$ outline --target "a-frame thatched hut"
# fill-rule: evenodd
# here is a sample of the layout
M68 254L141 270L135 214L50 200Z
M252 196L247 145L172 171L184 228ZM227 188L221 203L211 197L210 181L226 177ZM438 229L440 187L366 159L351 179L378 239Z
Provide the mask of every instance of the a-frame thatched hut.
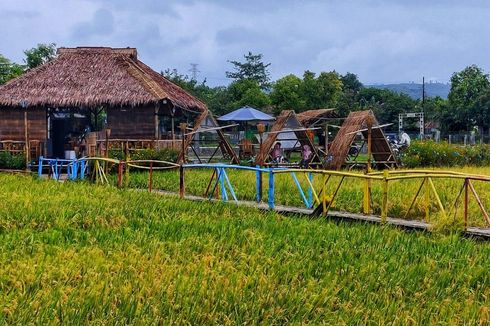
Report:
M309 145L313 152L313 154L310 165L324 165L313 143L308 134L308 130L299 121L294 111L290 110L283 110L280 116L278 116L266 138L263 142L260 150L256 158L256 164L261 165L265 165L269 163L271 159L271 151L278 138L279 133L284 132L293 132L297 140L299 146L305 145Z
M176 148L182 147L176 139L180 134L177 127L179 122L186 122L190 127L197 129L208 113L206 105L138 60L136 48L80 47L78 48L60 48L56 59L32 70L0 87L0 143L24 143L24 150L35 156L32 146L37 146L39 154L60 157L67 145L67 139L82 133L86 130L96 131L101 129L101 120L106 120L106 127L111 140L139 140L147 145L156 146L161 141ZM189 136L186 145L193 137Z
M371 152L374 163L389 167L397 167L397 162L393 152L385 136L383 131L371 110L351 112L340 128L330 147L327 159L327 168L339 170L346 162L351 146L358 132L362 133L363 137L367 146L369 146L368 141L370 128L371 132Z

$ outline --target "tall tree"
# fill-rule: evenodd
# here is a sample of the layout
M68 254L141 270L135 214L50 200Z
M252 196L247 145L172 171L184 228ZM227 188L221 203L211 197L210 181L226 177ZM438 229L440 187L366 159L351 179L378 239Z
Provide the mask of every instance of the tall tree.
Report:
M270 100L267 94L262 91L259 85L256 81L249 79L244 79L233 82L229 85L228 90L230 101L228 108L228 110L232 110L242 106L248 105L260 109L264 109L270 105Z
M12 62L8 59L2 55L0 53L0 84L3 84L12 79L20 75L24 72L24 67L21 65Z
M485 74L482 69L475 65L471 65L459 72L454 73L451 78L451 88L448 96L449 104L453 111L452 114L454 120L462 122L464 129L469 130L474 125L481 122L477 122L474 118L474 112L471 112L475 109L477 100L490 88L490 83L488 74Z
M227 61L233 65L234 71L226 71L226 77L234 79L236 81L247 79L255 81L263 90L268 89L270 85L270 74L267 68L272 64L270 63L265 64L262 59L263 55L261 54L252 54L252 52L248 52L248 54L244 55L245 60L244 62L234 61Z
M25 50L24 53L26 56L25 62L26 62L28 68L31 69L41 65L55 58L56 56L56 43L44 44L41 43L34 47L28 50Z
M301 93L302 85L302 80L298 77L292 74L290 74L278 80L274 83L272 87L272 91L270 95L271 101L275 108L276 114L285 109L291 109L296 111L300 111L304 109L305 105L305 101Z

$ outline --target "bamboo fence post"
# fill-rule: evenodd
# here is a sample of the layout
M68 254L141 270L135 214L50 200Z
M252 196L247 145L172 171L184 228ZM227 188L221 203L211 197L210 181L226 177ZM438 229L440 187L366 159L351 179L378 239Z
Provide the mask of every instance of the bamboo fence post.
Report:
M150 194L152 192L153 178L153 162L150 162L149 178L149 182L148 186Z
M382 198L381 217L381 223L385 223L387 218L388 204L388 181L387 179L389 175L389 170L384 169L383 174L383 191Z
M179 169L179 195L181 199L183 199L185 195L185 171L183 165L183 163L181 163Z
M468 222L468 200L469 198L468 193L468 189L469 179L467 178L465 178L464 185L465 191L464 210L464 228L465 232L467 230Z
M28 128L28 116L27 109L24 109L24 120L25 146L24 145L25 152L26 166L26 170L28 170L29 166L29 161L30 151L29 147Z
M118 166L117 184L117 187L120 188L122 187L122 182L123 166L123 162L119 161Z
M363 213L365 214L369 214L370 212L370 204L371 200L370 195L370 190L371 186L370 181L368 178L366 178L364 184L364 188L363 207Z
M429 223L430 215L430 192L431 191L429 182L427 178L424 179L425 183L425 204L424 202L425 210L425 221Z

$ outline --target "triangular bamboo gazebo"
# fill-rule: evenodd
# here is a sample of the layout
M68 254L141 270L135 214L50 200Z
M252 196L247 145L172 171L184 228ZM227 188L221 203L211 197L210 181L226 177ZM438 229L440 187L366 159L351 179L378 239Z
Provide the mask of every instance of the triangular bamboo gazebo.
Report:
M343 123L330 147L327 158L327 167L331 169L339 170L346 162L351 146L355 139L357 133L362 133L365 142L367 146L368 158L369 167L371 163L371 155L375 164L390 167L397 167L397 162L393 152L386 138L382 129L371 110L351 112Z
M279 133L284 132L293 132L297 138L297 142L302 146L306 144L309 145L313 152L313 156L310 165L323 165L317 150L308 134L308 129L304 128L298 119L294 111L290 110L283 110L280 116L278 116L266 138L262 143L260 150L256 158L256 165L265 165L269 163L271 159L270 153L278 137Z

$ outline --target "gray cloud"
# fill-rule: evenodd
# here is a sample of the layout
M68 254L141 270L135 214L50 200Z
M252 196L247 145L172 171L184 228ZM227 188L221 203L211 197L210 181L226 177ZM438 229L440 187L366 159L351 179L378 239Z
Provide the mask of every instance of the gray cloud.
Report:
M22 51L40 42L55 42L61 46L101 45L110 46L135 46L142 59L155 69L176 68L183 73L188 72L190 62L198 63L202 78L207 77L211 85L227 83L224 72L231 68L227 60L240 60L247 51L264 54L264 60L271 63L272 78L279 78L289 73L301 75L306 68L314 71L331 70L356 72L364 83L420 80L424 74L446 82L452 73L470 64L477 64L488 71L490 64L486 54L490 52L488 15L490 3L480 0L457 1L453 0L434 0L429 2L420 0L321 0L301 1L297 0L269 1L258 0L240 1L214 0L143 0L139 1L125 0L112 1L108 0L47 0L33 4L28 0L8 0L0 4L1 13L9 13L0 23L0 29L9 31L0 35L0 52L16 61L22 61Z

